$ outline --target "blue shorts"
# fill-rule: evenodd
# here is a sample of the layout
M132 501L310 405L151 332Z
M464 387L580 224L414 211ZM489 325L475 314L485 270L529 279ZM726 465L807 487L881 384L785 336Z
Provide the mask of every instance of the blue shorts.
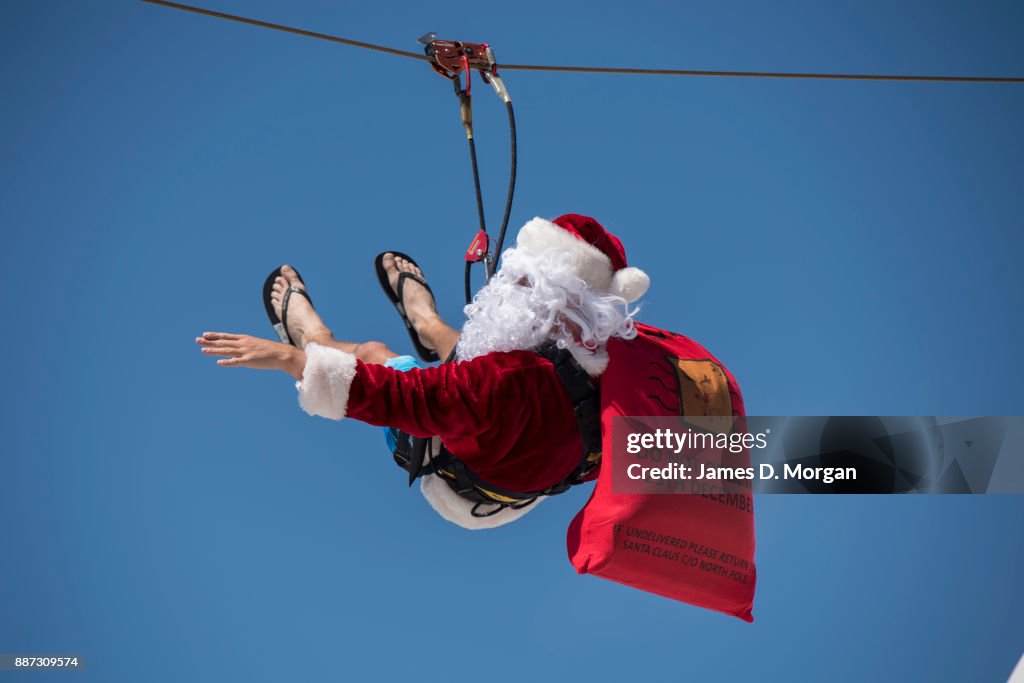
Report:
M414 368L423 369L423 367L414 357L407 355L402 356L397 356L389 359L383 364L387 367L390 367L396 370L404 372ZM397 429L389 427L383 427L385 438L388 447L389 453L393 453L397 444Z

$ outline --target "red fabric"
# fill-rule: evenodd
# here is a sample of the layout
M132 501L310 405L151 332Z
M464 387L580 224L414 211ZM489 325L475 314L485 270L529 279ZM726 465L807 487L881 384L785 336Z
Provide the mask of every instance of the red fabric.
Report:
M610 447L612 418L618 416L696 415L745 415L743 401L735 378L704 348L688 338L641 324L638 337L630 341L612 340L609 344L610 366L601 378L602 392L603 471L588 502L571 523L567 536L569 558L579 573L588 573L681 601L722 612L750 621L755 585L753 506L751 496L711 497L695 494L614 495L611 491L615 456ZM714 395L707 393L705 387L718 384Z
M616 236L609 232L597 221L591 217L574 214L567 214L557 218L552 222L566 230L579 239L595 247L609 258L614 272L627 267L625 251L621 242Z
M584 450L569 398L551 363L534 352L517 351L506 353L492 353L474 360L400 372L386 366L358 363L347 406L347 416L375 425L395 427L418 437L440 436L450 451L487 482L506 490L526 492L545 488L563 480L578 464Z

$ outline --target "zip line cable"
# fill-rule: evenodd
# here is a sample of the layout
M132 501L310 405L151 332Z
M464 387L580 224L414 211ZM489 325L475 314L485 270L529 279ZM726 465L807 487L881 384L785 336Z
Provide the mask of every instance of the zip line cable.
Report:
M576 73L621 74L708 77L759 78L821 80L927 82L970 83L1024 83L1024 77L959 76L936 75L896 75L734 71L634 68L501 64L500 69L507 70ZM284 25L216 11L166 0L140 0L146 3L313 38L429 62L429 58L421 54Z
M517 153L515 118L511 100L497 69L507 70L574 73L750 78L821 80L974 83L1024 83L1023 77L850 74L744 71L729 71L504 64L497 64L488 45L436 40L433 33L424 35L419 41L427 46L424 54L394 49L389 47L165 0L141 0L147 3L211 17L409 58L429 63L435 71L452 80L460 106L460 116L467 135L479 224L479 231L466 253L464 280L466 304L472 301L471 270L475 263L483 263L486 281L494 274L498 266L510 215L516 180ZM503 218L493 253L487 231L472 123L470 88L473 70L478 70L485 83L489 83L506 105L510 132L510 177ZM460 75L465 70L467 84L462 89Z
M713 77L824 80L877 81L930 82L967 83L1024 83L1024 77L993 77L859 74L776 72L689 70L631 68L561 66L501 64L503 70L582 73L625 74Z
M163 0L141 0L142 2L217 18L304 36L326 41L344 44L424 61L429 61L425 55L391 48L364 42L269 22L216 11L204 8Z

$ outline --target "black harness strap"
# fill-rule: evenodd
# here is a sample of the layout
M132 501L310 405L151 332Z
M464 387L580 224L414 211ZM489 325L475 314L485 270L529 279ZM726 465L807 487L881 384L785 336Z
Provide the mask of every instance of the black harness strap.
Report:
M408 472L410 486L419 476L438 475L457 495L475 503L471 514L477 517L487 517L507 508L518 509L530 505L539 497L559 494L584 481L601 462L600 394L590 377L566 349L560 349L552 342L536 351L551 362L572 403L579 431L584 444L584 451L579 464L565 479L543 490L528 492L516 492L503 489L484 481L442 445L438 454L433 453L431 439L414 437L397 430L396 441L397 445L393 455L397 464ZM481 510L485 506L490 506L489 510Z
M572 401L579 431L584 443L585 456L595 454L599 457L602 450L600 416L600 396L590 377L566 349L559 349L552 343L537 351L552 362L558 376Z
M410 488L417 478L433 471L429 464L425 464L425 458L430 439L412 437L407 433L400 430L394 429L396 445L393 454L396 464L409 473L408 483Z

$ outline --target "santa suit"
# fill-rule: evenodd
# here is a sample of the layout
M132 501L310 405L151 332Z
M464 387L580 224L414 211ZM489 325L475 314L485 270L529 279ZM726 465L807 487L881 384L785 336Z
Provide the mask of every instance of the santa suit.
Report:
M403 372L383 365L367 364L338 349L311 344L306 347L307 361L302 382L297 383L300 405L310 414L335 419L350 417L373 425L394 427L417 437L439 436L447 449L483 480L506 490L527 492L541 490L563 481L579 464L584 449L571 401L549 360L531 351L494 352L471 360ZM447 485L432 476L423 478L423 490L429 502L443 517L468 528L484 528L511 521L527 511L508 510L493 518L474 518L467 513L473 504L458 497Z
M337 348L309 344L306 348L307 362L302 380L298 384L300 404L308 413L338 419L348 416L373 425L393 427L418 437L438 436L449 451L485 482L504 490L524 493L543 490L565 480L581 463L584 447L571 400L550 361L531 351L494 352L461 362L403 372L386 366L365 364ZM627 266L621 242L591 218L570 214L551 222L537 218L526 224L518 233L516 250L525 255L557 254L568 258L571 275L592 289L619 297L623 303L638 300L650 283L642 271ZM491 517L477 518L470 513L474 503L458 496L435 475L422 478L422 489L431 505L445 518L468 528L488 528L513 520L534 507L507 509ZM596 377L608 366L605 350L589 350L577 344L568 350L589 375Z
M704 348L686 337L638 323L609 336L608 343L590 352L578 344L567 349L599 388L604 449L599 479L586 506L575 516L566 536L570 558L576 570L750 620L755 583L753 510L751 495L659 495L615 493L612 480L630 462L609 446L616 416L744 416L743 400L733 375ZM525 493L542 490L564 481L580 465L584 447L570 397L549 360L531 351L489 352L486 343L471 360L403 372L383 365L368 365L335 348L309 344L303 378L298 384L300 405L309 413L337 419L347 416L379 426L391 426L419 437L439 436L449 451L486 483L505 490ZM599 292L598 299L585 300L595 315L587 322L576 309L558 308L558 313L588 324L596 320L608 293L613 301L634 302L647 289L648 279L641 271L627 267L621 243L592 219L571 214L549 222L536 219L520 230L514 259L506 252L507 282L514 282L530 259L568 256L569 288L585 282L585 290ZM457 495L441 478L433 474L422 477L422 490L434 509L447 519L467 528L492 527L511 521L534 507L503 509L492 517L476 518L471 513L474 503ZM506 333L495 318L470 317L459 344L473 349L475 330ZM529 271L531 297L552 296L550 284ZM719 565L703 556L701 562L694 553L710 547ZM548 258L546 273L566 265ZM501 290L499 308L515 298Z

